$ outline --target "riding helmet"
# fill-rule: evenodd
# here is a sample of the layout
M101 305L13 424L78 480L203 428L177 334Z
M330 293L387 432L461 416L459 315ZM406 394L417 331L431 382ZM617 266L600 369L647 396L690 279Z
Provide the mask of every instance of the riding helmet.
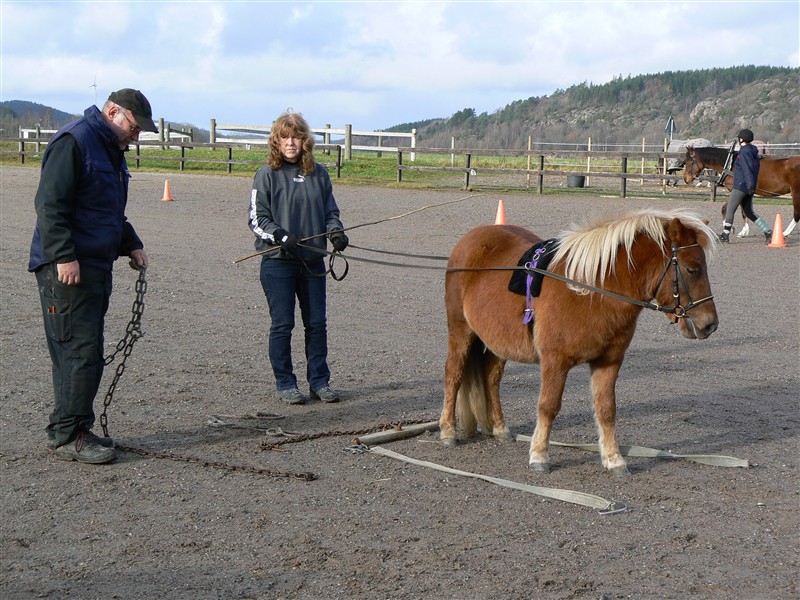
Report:
M738 138L745 142L750 143L754 141L754 136L753 132L749 129L742 129L738 134Z

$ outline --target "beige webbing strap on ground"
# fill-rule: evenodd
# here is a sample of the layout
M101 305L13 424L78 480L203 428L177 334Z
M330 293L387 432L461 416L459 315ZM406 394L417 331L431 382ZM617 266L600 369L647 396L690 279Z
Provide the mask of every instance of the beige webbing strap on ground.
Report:
M416 465L431 468L439 471L482 480L505 487L535 494L540 496L589 507L596 509L602 514L610 514L627 511L627 507L617 502L612 502L598 496L575 491L534 486L488 476L462 471L425 461L415 459L394 452L379 446L369 448L369 452Z
M660 450L645 447L635 446L620 446L620 453L624 456L656 458L675 459L682 459L698 463L714 466L748 468L749 466L749 461L745 459L739 459L734 457L717 455L701 455L675 454ZM551 440L550 445L575 448L599 453L598 444L559 443ZM517 435L515 440L520 441L530 442L532 436Z

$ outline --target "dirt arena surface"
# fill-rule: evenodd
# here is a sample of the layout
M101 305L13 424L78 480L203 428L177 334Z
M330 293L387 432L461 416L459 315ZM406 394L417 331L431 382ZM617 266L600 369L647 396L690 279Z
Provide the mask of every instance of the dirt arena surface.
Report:
M151 257L141 339L136 343L109 409L110 432L123 446L188 458L190 462L127 452L113 465L97 466L57 461L47 452L44 428L51 408L50 370L34 276L25 271L34 217L33 199L38 179L37 168L1 167L1 297L0 492L4 516L0 528L0 587L3 599L222 599L615 598L787 599L798 597L800 524L798 379L799 231L781 249L767 247L759 234L721 247L709 270L721 326L707 341L685 340L662 316L645 310L617 384L619 442L687 454L721 454L749 460L750 468L723 468L675 460L628 458L631 477L620 480L603 471L597 454L554 446L550 475L527 470L528 444L477 438L446 449L435 432L382 445L409 457L521 483L586 492L628 505L629 511L612 514L370 454L347 453L353 435L327 435L265 451L279 431L301 434L362 431L396 421L438 420L446 342L442 271L391 267L353 261L344 281L328 280L331 384L343 393L342 403L289 406L276 401L267 355L268 313L258 279L259 258L233 264L252 251L252 235L245 224L250 177L134 173L128 212ZM647 207L688 206L720 227L719 203L677 200L480 193L470 199L350 231L352 245L414 253L446 256L458 238L473 226L493 222L498 201L503 198L508 220L550 238L572 221ZM338 186L333 183L346 227L355 226L471 195L460 191L438 192ZM512 434L533 433L539 367L509 363L500 393ZM573 442L596 441L586 366L571 373L552 439ZM108 353L122 336L131 315L136 273L119 261L106 331ZM203 465L210 461L280 473L314 473L313 482ZM787 224L791 207L758 204L756 210L771 224L778 210ZM380 256L349 249L347 254L420 265L431 261ZM294 338L297 373L305 372L299 327ZM107 368L100 396L105 394L119 359ZM174 202L161 202L165 178L169 179Z

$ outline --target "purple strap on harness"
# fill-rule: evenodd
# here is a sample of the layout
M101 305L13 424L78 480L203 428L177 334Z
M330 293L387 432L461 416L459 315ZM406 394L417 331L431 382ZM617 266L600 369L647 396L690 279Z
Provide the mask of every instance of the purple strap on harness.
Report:
M529 272L526 276L526 308L524 312L523 323L526 325L534 321L534 316L533 298L531 294L531 285L534 277ZM531 269L529 267L538 268L538 262L541 257L546 251L546 246L542 246L536 250L530 262L525 265L526 269Z

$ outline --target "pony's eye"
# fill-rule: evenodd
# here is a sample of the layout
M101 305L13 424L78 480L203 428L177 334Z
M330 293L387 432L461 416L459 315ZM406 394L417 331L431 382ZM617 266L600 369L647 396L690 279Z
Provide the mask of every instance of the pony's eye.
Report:
M696 276L700 274L700 269L696 267L687 267L686 270L688 274L692 276Z

